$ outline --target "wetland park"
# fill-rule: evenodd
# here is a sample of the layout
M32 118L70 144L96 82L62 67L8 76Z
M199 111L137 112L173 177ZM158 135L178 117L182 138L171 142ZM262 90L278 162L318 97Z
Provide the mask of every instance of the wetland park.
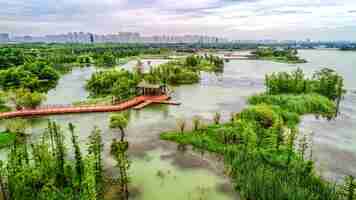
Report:
M213 48L192 48L183 51L176 48L134 44L127 45L111 44L16 44L2 46L0 50L0 116L3 116L0 123L0 183L2 199L91 199L176 200L291 199L340 199L355 200L356 150L356 88L355 73L356 57L354 51L259 48L235 49ZM135 108L136 104L114 112L53 113L49 115L48 110L62 108L94 108L124 104L139 96L153 96L166 95L171 99ZM38 110L46 111L43 115L15 117L6 113L23 113ZM177 102L174 106L168 103Z

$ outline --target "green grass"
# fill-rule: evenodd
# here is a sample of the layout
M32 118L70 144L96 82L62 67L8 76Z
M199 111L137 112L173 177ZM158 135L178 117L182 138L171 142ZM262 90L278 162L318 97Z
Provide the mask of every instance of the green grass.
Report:
M6 147L12 144L16 139L16 134L5 132L0 132L0 148Z
M282 109L285 110L296 113L300 115L311 114L321 115L325 117L331 117L335 116L336 107L334 102L330 100L326 97L316 94L306 94L296 95L288 94L274 95L260 94L249 97L248 103L252 105L262 104L266 104L278 106Z

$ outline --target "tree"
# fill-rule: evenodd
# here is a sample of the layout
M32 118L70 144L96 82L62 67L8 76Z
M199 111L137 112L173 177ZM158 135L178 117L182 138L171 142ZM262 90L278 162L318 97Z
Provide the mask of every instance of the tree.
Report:
M57 186L61 186L62 187L66 185L65 170L65 157L66 153L64 141L64 136L59 127L55 122L49 122L48 127L50 134L54 136L55 149L53 150L56 157L56 179L55 181Z
M199 117L197 116L196 115L193 119L193 130L195 131L199 130L201 121Z
M218 125L220 123L221 117L221 113L216 112L214 115L213 119L215 124Z
M78 143L78 137L75 135L74 130L75 128L73 124L71 123L69 123L69 129L71 133L72 138L72 142L74 149L75 162L75 166L76 176L78 180L78 184L77 186L79 189L79 193L80 191L80 185L82 184L82 180L84 175L84 166L82 158L82 153L81 155L80 147Z
M116 129L116 128L120 129L121 134L121 138L119 142L118 142L114 139L111 146L111 152L114 156L117 162L117 165L119 169L120 175L119 180L121 191L121 199L124 200L128 200L129 193L128 190L128 184L129 180L128 175L127 173L130 166L130 163L128 159L127 152L129 144L128 143L125 139L125 134L124 129L127 127L128 123L127 117L125 115L121 113L122 114L116 114L111 116L110 119L110 128L112 128Z
M306 151L308 148L309 147L307 135L305 134L303 135L302 135L298 142L299 148L300 153L303 160L305 159L305 155Z
M116 139L114 139L111 146L111 152L113 155L117 162L117 166L119 169L120 176L118 181L120 185L121 193L120 191L121 199L122 200L128 200L129 196L128 186L129 180L128 171L130 166L130 162L128 159L127 152L129 144L127 141L121 141L117 142Z
M5 93L4 93L0 91L0 112L3 112L10 111L10 109L6 104L6 97Z
M19 118L14 118L16 119L6 120L6 124L5 126L7 131L11 133L19 134L23 134L22 135L26 133L26 130L28 126L29 125L27 120Z
M355 177L351 176L346 176L344 182L343 190L344 196L346 200L354 200L356 197L356 182Z
M57 71L50 65L48 63L44 62L37 61L32 63L27 63L21 66L10 68L6 70L1 70L0 75L0 85L4 90L8 90L21 88L25 88L33 92L35 91L40 92L47 92L53 88L57 85L59 79L59 75Z
M194 67L198 65L198 61L199 62L197 57L193 55L192 56L188 56L185 61L186 65L189 66Z
M137 85L140 81L140 77L136 74L125 70L106 70L104 71L99 71L93 74L87 82L85 87L90 93L90 95L95 97L100 96L114 95L119 98L124 97L122 98L128 97L135 94L135 90Z
M18 89L17 89L11 92L10 97L11 101L13 102L16 107L17 111L18 110L25 108L29 108L33 109L40 105L45 99L46 98L45 95L42 94L37 92L31 92L30 90L22 88Z
M94 128L89 137L88 148L88 153L92 155L93 155L95 163L95 172L96 186L97 196L101 195L102 191L103 183L103 171L102 156L103 148L104 146L102 142L101 133L100 129L97 128L99 127L94 127Z
M125 129L128 125L128 121L125 115L123 114L115 114L110 117L110 128L115 129L119 129L121 134L121 138L120 141L123 142L125 138Z
M95 159L94 155L90 154L85 158L84 163L84 173L83 180L81 184L81 190L82 188L80 195L80 200L95 200L99 199L97 197L96 187L97 188L96 184L95 172L96 174L95 163Z
M315 73L313 77L314 81L314 85L313 86L314 91L324 96L325 96L334 101L340 100L345 93L346 92L343 88L343 78L337 74L334 70L327 68L323 68L323 69Z
M96 64L100 66L109 67L113 67L116 63L116 59L113 53L109 51L106 52L99 56L97 60L96 59Z
M178 119L177 122L177 126L181 133L182 135L184 132L184 130L186 125L186 121L183 119Z

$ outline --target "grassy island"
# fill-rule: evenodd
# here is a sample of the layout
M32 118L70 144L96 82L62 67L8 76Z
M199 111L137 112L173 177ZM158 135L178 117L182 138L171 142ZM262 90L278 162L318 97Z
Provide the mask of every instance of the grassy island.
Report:
M276 62L286 63L293 64L304 63L308 62L306 60L302 59L297 56L298 52L296 49L279 49L267 47L261 47L257 49L253 54L256 58L256 59L263 60L268 60Z
M316 171L312 159L312 145L309 141L311 136L304 134L298 134L298 126L301 115L312 114L330 119L337 115L337 103L344 93L341 77L331 70L325 69L314 74L312 79L306 78L301 70L290 73L279 73L266 76L266 85L267 89L265 93L252 96L248 99L250 105L240 113L232 115L231 122L220 124L220 113L214 117L214 124L204 127L199 126L199 120L193 119L193 131L184 131L184 126L178 125L180 130L161 134L161 139L173 141L183 145L191 145L198 149L217 153L224 156L226 171L231 177L236 189L243 199L271 199L275 200L300 199L308 200L335 199L343 199L348 195L353 195L354 188L345 193L342 188L326 181L321 178ZM346 184L345 189L351 186Z
M136 87L143 80L151 84L172 85L192 84L200 82L200 73L203 71L214 72L223 71L224 63L222 59L218 57L210 55L203 56L191 55L183 59L174 60L156 67L151 67L149 72L144 72L141 62L138 62L135 70L129 71L122 69L115 69L99 71L93 74L86 84L86 89L90 92L90 96L97 99L100 98L106 101L111 98L106 97L111 96L120 99L126 99L136 95ZM89 102L99 102L94 99Z

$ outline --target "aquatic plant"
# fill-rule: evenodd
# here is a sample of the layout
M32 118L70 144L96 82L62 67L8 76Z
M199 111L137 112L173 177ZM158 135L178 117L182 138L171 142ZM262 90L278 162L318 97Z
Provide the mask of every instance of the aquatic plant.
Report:
M324 180L314 172L314 162L306 156L307 152L312 146L306 135L298 135L297 127L301 115L310 114L320 115L330 119L335 116L336 106L333 98L325 97L323 92L314 93L309 91L308 82L301 71L296 71L290 78L288 73L280 73L271 77L266 77L267 93L255 95L247 99L250 105L240 113L234 115L229 123L219 124L215 119L213 125L184 133L178 132L161 133L161 139L174 141L182 145L192 145L196 148L223 154L230 175L235 185L235 189L239 192L243 199L276 200L298 199L313 200L338 200L346 198L353 199L355 188L353 179L349 179L344 190L348 192L341 193L339 188L334 184Z

